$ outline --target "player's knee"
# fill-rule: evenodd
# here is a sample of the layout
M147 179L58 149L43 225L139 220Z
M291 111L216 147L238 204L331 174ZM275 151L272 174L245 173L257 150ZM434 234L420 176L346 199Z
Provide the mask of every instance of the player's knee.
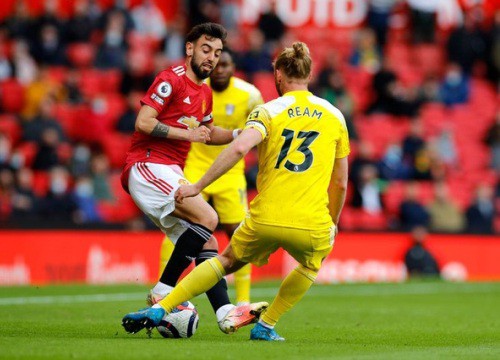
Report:
M212 231L215 231L216 228L218 223L218 216L214 209L210 208L212 210L207 211L204 215L202 220L201 223L203 225Z
M217 250L218 252L218 243L216 238L212 235L210 239L206 242L203 248L206 249Z

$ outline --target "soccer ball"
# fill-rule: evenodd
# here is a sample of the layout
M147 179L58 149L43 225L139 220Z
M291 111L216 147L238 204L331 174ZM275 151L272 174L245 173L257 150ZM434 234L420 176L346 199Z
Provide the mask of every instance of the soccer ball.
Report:
M178 306L170 313L165 315L157 327L158 332L165 338L188 338L194 335L197 329L199 321L199 315L194 305L190 302L185 302Z

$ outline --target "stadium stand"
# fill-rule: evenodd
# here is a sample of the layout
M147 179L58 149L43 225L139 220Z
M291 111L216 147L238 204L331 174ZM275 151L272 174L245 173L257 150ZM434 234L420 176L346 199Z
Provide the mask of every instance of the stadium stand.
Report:
M380 67L368 68L350 61L354 52L359 49L355 38L359 31L370 33L370 28L342 30L331 32L314 29L290 29L274 50L294 39L307 41L315 62L314 74L318 76L325 67L332 66L328 71L341 73L345 83L343 90L353 102L353 109L348 120L359 139L352 139L351 162L357 157L358 144L362 141L370 144L378 168L387 155L397 156L413 122L421 121L424 145L418 149L414 159L400 158L400 166L407 166L415 171L388 178L380 170L378 177L383 203L382 211L375 213L352 207L352 184L341 224L342 229L357 231L399 230L399 205L403 202L406 183L417 179L420 200L424 206L433 200L433 182L445 180L453 200L464 213L472 204L478 183L496 188L494 226L496 232L500 231L499 169L493 167L491 150L483 140L499 113L498 75L486 58L477 58L470 74L465 73L470 85L468 100L462 105L446 106L437 95L439 85L444 78L449 64L446 44L451 29L436 32L434 43L412 43L409 25L389 28L384 47L379 49L382 61L389 58L394 76L388 87L405 104L413 104L417 110L414 116L399 115L373 107L377 94L373 85ZM85 144L92 154L104 154L108 159L111 169L107 182L112 190L112 199L99 202L100 222L86 225L93 226L121 226L141 215L119 184L119 174L131 136L117 131L117 121L127 109L127 95L131 92L144 93L143 83L147 83L158 69L158 64L170 64L164 53L165 41L125 26L122 39L128 60L136 63L140 76L123 88L124 68L98 68L96 64L109 16L114 11L110 1L101 1L100 17L87 12L93 29L86 42L63 42L67 60L63 65L37 64L38 71L45 70L50 81L45 94L55 101L52 115L62 127L65 136L57 150L59 164L71 170L76 144ZM1 8L0 42L12 66L11 75L0 80L0 131L10 142L2 157L2 168L15 173L22 167L32 167L40 143L23 141L25 126L30 120L32 94L27 95L31 83L23 83L12 48L17 41L26 41L33 48L39 41L37 32L30 34L16 32L9 20L13 4L8 0ZM265 100L269 101L277 96L272 72L262 71L248 74L239 69L238 74L253 82L261 91ZM51 184L48 171L34 171L33 190L42 199L55 184ZM243 56L251 29L243 27L229 37L229 43L237 52L239 59ZM496 34L498 43L498 27L487 20L475 25L488 37ZM65 2L61 12L61 24L72 14L71 2ZM41 10L30 1L31 21L36 24ZM398 19L407 15L408 10L403 4L394 9ZM256 165L256 155L253 151L246 160L248 171ZM8 201L12 193L0 188L2 202ZM249 189L249 201L255 196L255 189ZM117 12L117 22L121 24L123 13ZM175 5L164 5L163 10L171 11ZM72 185L80 174L72 173ZM137 5L139 1L130 1L130 9ZM89 165L85 175L93 176ZM177 21L171 13L167 21ZM335 105L345 112L342 102ZM10 204L2 203L2 209L8 209ZM319 79L313 89L320 88ZM3 226L10 226L7 217ZM339 57L337 62L332 61L332 57Z

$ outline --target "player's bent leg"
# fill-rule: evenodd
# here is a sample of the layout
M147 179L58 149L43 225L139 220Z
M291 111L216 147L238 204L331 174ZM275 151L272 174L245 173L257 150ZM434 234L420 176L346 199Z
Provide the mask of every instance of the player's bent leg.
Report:
M268 331L270 339L260 338L260 336L265 337L262 333L262 327L273 330L275 325L284 313L290 310L294 305L298 303L314 282L319 271L306 268L302 265L299 265L285 278L281 285L278 293L273 302L262 315L259 321L260 326L256 326L256 330L251 334L251 339L256 340L277 340L271 338L275 335L279 337L275 332Z

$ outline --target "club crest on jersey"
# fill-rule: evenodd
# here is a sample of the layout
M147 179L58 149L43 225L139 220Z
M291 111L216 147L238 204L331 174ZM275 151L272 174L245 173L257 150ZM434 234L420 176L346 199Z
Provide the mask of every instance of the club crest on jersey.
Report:
M178 184L181 185L188 185L190 184L189 181L183 178L182 178L178 180Z
M169 96L170 95L172 91L172 87L170 83L165 81L163 82L162 82L158 85L157 90L158 95L164 98Z
M235 111L235 105L233 104L226 104L225 111L226 109L226 115L233 115Z

